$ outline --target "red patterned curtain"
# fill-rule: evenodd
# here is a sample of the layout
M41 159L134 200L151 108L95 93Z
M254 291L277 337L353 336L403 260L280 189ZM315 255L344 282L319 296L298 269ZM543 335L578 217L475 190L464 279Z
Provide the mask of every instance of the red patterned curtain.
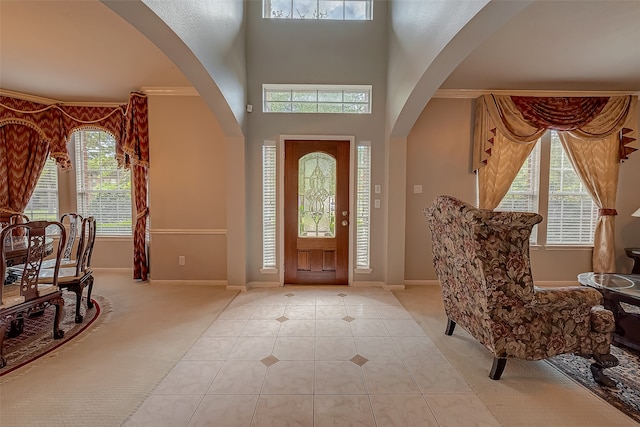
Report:
M47 144L41 142L41 135L35 130L26 126L14 124L8 124L0 128L0 218L5 219L14 214L23 213L35 188L46 161L49 148Z
M132 178L135 194L136 216L134 234L134 279L148 280L148 268L145 237L148 210L146 199L148 176L149 152L147 100L143 93L131 93L129 103L113 107L97 106L78 106L58 104L48 105L0 95L0 146L0 212L22 212L26 206L48 155L55 159L61 171L72 168L67 149L67 142L74 130L85 128L102 129L112 134L116 141L116 155L119 166L132 169Z

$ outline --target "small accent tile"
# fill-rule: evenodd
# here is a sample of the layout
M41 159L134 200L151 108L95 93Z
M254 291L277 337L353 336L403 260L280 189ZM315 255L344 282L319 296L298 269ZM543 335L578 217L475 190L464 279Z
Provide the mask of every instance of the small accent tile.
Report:
M357 355L350 359L352 362L361 367L366 364L369 360L366 358L358 354L355 354Z
M279 362L279 359L276 357L272 355L270 355L261 360L261 361L265 366L269 367Z
M346 316L341 319L347 322L351 322L355 320L356 319L350 316Z
M285 316L282 316L275 319L276 320L282 323L289 320L290 319Z

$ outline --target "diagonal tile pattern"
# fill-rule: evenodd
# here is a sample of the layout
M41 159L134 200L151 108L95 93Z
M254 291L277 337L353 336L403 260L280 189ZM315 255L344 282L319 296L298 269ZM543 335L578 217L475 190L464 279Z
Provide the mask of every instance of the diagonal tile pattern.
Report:
M391 292L378 288L350 288L323 286L288 286L283 288L253 289L239 295L211 325L135 413L126 421L125 426L180 426L223 425L227 427L252 427L266 425L289 425L312 426L337 425L394 426L500 425L486 407ZM462 408L474 408L472 414Z

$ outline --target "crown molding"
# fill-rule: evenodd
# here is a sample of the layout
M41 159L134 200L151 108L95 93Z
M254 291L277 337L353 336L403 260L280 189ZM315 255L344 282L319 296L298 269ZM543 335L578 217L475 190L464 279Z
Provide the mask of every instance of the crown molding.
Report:
M438 89L432 97L433 98L464 99L474 99L486 94L521 96L554 97L569 96L577 97L600 96L619 96L630 95L639 96L640 92L636 91L574 91L540 90L492 90L470 89Z
M88 106L95 107L99 106L108 107L116 107L122 105L127 104L127 101L119 102L70 102L23 93L4 89L0 89L0 95L23 100L47 105L51 105L80 106Z
M142 87L141 91L148 95L161 96L199 96L199 93L192 87Z

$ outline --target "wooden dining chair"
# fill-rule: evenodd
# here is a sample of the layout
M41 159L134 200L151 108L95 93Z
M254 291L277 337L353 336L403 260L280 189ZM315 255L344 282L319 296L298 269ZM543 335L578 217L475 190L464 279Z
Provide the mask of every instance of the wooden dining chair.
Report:
M42 312L50 305L54 305L56 311L53 323L53 338L58 339L64 337L64 332L59 327L64 308L64 301L62 297L62 292L58 286L58 275L62 250L66 240L66 232L61 223L48 221L34 221L23 224L11 224L0 231L0 241L4 242L7 237L14 238L15 232L19 232L21 242L26 248L26 260L22 267L18 281L8 285L0 286L0 368L5 365L2 351L4 338L9 327L9 337L18 336L22 331L25 319L32 315ZM52 280L44 284L39 278L42 263L47 253L46 247L47 241L51 239L47 234L47 230L53 228L59 229L58 247L54 250L56 261L52 269ZM13 248L3 244L0 251L0 273L4 279L7 273L7 252Z
M83 216L74 212L69 213L66 213L61 216L60 221L67 230L67 238L62 257L60 266L63 268L76 266L82 247L81 245L77 245L75 254L73 250L82 224ZM42 268L52 268L55 261L54 258L43 262Z
M92 271L90 267L92 253L95 241L96 231L96 224L94 216L82 218L80 238L78 242L78 256L76 265L68 267L60 267L57 277L58 285L61 289L70 291L76 293L75 323L83 323L83 317L81 311L82 294L85 287L88 289L87 294L87 307L92 308L91 294L94 280ZM55 271L51 268L43 268L40 272L40 280L44 282L52 282L55 278Z

